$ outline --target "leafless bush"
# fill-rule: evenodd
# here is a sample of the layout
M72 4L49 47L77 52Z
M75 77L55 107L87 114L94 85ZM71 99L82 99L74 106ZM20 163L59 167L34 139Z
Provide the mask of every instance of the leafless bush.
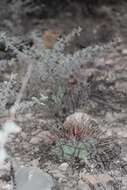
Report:
M64 52L66 46L71 43L71 41L76 35L80 35L81 28L77 29L74 29L71 34L64 36L56 41L56 42L52 48L45 48L45 41L43 44L43 40L34 36L36 43L29 51L24 51L24 53L31 57L32 60L34 60L34 66L33 73L31 77L31 84L33 80L34 85L31 88L35 88L37 80L39 81L39 90L40 94L37 95L37 91L35 92L36 94L34 98L39 99L40 103L44 103L47 108L53 116L55 116L63 118L79 109L83 109L87 103L88 97L88 86L87 79L89 76L89 72L92 67L92 62L93 64L95 58L107 48L107 49L113 44L109 44L102 46L97 46L97 45L93 47L89 46L90 47L75 52L72 54ZM42 94L48 98L43 101Z

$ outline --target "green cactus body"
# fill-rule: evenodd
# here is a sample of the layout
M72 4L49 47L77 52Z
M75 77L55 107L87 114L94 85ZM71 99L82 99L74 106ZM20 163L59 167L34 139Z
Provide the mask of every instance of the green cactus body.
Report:
M95 150L95 147L97 140L93 138L94 139L90 138L92 139L89 139L85 141L78 141L74 140L66 141L62 140L58 143L56 145L54 149L53 148L53 152L55 152L60 159L68 161L72 159L77 158L80 160L82 160L87 161L85 160L89 159L89 155Z

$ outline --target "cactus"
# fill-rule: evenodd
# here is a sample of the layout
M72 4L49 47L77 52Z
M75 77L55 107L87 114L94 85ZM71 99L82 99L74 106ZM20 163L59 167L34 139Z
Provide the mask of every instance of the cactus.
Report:
M52 151L60 160L72 162L72 160L75 161L82 161L86 163L90 163L90 165L94 164L95 168L97 166L105 168L109 168L111 162L118 158L121 152L120 146L119 145L115 143L115 139L112 137L107 137L105 136L105 132L101 130L99 126L95 125L95 122L92 123L91 119L89 117L85 123L84 121L84 125L76 125L76 121L71 126L69 122L68 122L63 129L63 131L60 131L60 136L58 133L57 139L55 143L55 146L53 146Z
M60 159L67 161L69 161L73 159L77 159L86 161L89 156L90 156L90 152L94 151L96 142L96 139L90 139L85 142L75 141L76 140L64 141L63 139L58 142L53 150L53 152L55 152Z

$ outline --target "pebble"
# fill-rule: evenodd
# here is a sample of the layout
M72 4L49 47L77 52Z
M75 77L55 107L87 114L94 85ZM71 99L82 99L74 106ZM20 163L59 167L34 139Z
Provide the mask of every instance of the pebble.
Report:
M49 143L50 145L51 141L50 137L52 137L51 133L48 131L43 131L37 134L37 135L32 137L30 141L31 144L37 144L41 141L43 141L45 143Z
M25 141L25 142L22 143L22 147L27 150L29 147L29 143Z
M62 163L59 167L60 170L62 171L66 171L69 166L69 164L65 162L66 163Z
M127 49L123 49L122 51L122 55L127 55Z
M78 185L78 190L90 190L91 189L88 184L84 182L81 180L79 180Z
M30 141L31 144L38 144L40 140L37 136L36 137L32 137Z

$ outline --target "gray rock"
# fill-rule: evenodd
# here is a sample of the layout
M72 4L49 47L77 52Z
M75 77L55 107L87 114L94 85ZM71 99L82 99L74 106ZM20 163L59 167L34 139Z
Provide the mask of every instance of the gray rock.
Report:
M16 190L51 190L53 188L54 184L52 177L38 168L32 167L23 167L19 169L18 170L16 173Z

